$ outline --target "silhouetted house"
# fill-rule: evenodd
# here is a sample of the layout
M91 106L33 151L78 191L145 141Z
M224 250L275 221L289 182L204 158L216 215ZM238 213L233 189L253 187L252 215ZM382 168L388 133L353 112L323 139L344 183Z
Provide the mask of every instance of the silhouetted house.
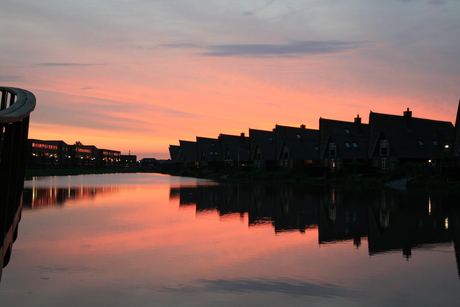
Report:
M249 153L250 149L249 138L245 136L242 132L241 135L234 135L220 134L218 138L220 142L222 155L224 164L235 166L244 166L250 163L250 155Z
M320 144L320 157L325 167L329 167L331 171L343 169L355 169L361 165L367 164L369 125L361 123L361 119L358 115L353 122L342 121L320 118L319 122Z
M177 145L170 145L169 148L170 158L172 163L176 163L177 164L182 163L181 158L181 147Z
M137 165L137 157L138 156L129 154L130 155L120 155L120 159L121 159L120 165L123 167L136 167Z
M222 154L219 139L210 138L202 137L196 137L197 148L198 152L198 161L200 167L213 166L219 166L223 164Z
M49 141L45 140L29 139L28 142L29 151L28 158L29 156L28 167L31 168L48 168L67 167L71 162L69 150L69 146L65 142L61 141L55 141L53 140Z
M253 162L254 169L271 170L276 169L277 167L275 140L275 132L273 131L258 130L254 129L249 129L250 147L250 157Z
M453 146L452 155L455 157L460 157L460 100L458 106L456 119L455 124L455 137Z
M276 156L279 162L280 167L287 169L291 169L319 163L319 130L312 129L308 129L302 124L300 128L276 125L274 130L275 134L276 148Z
M198 157L198 152L197 143L193 141L189 141L179 140L180 148L180 155L178 159L182 162L183 165L187 167L193 165L199 166L198 165L199 160Z
M369 147L368 156L372 158L372 162L373 166L385 171L399 165L409 162L421 163L435 165L439 163L442 158L450 155L450 147L452 146L454 135L454 128L451 122L432 120L412 117L412 113L408 108L402 116L383 114L371 112L369 119L370 132L369 137Z

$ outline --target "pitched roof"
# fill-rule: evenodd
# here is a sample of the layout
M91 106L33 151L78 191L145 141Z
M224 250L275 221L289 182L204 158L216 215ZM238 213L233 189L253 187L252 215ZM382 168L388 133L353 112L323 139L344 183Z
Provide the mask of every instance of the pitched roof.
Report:
M233 160L246 161L250 161L249 149L250 151L249 144L249 138L242 133L241 135L234 135L220 134L219 137L223 153L221 154L225 155L228 150L232 159Z
M221 148L219 140L214 138L200 137L196 137L196 140L198 152L198 157L200 161L222 161L222 157Z
M170 157L172 162L180 162L181 160L181 147L178 145L170 145L169 148Z
M256 149L259 148L263 159L269 161L276 160L275 155L275 133L272 131L261 130L253 129L249 129L250 146L251 150L250 149L251 158L254 158Z
M300 160L315 160L319 159L318 148L319 144L319 130L312 129L308 129L303 126L299 127L294 127L277 125L275 126L276 140L276 153L278 158L280 156L283 144L287 145L291 159Z
M182 161L194 162L198 162L197 149L197 143L193 141L189 141L179 140L181 151L181 157Z
M390 146L390 152L396 156L402 158L430 158L441 157L444 155L445 145L452 145L454 134L454 128L451 122L432 120L412 117L412 112L407 109L403 116L383 114L371 112L369 121L370 127L369 156L372 156L378 145L378 142L381 137L388 139Z
M320 118L319 122L320 132L320 158L324 158L328 148L328 144L332 142L336 144L337 157L348 159L365 159L367 156L368 145L369 125L361 123L361 119L358 115L354 122L342 121Z

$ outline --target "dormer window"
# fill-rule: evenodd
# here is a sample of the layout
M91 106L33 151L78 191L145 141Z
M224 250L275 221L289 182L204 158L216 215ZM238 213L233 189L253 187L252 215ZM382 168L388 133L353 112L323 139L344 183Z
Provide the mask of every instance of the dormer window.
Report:
M386 140L381 140L380 143L380 155L388 155L389 153L389 144L388 140L384 139Z
M350 130L347 128L344 129L346 134L350 134Z
M289 150L287 146L284 146L283 149L283 157L284 159L288 159L289 157Z
M336 155L336 144L334 143L330 143L329 146L329 156L331 157L335 157Z
M260 148L257 148L256 153L256 158L257 160L261 160L262 156Z

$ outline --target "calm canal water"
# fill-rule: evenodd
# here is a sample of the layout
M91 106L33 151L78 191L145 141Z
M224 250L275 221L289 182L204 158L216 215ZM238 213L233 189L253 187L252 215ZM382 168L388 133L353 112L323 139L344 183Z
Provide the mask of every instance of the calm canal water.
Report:
M458 205L460 198L447 194L410 193L391 190L364 192L268 185L219 184L211 181L154 174L109 174L42 178L26 182L22 220L10 263L3 271L0 287L1 306L316 306L457 306L460 299L459 255L455 253L456 246L460 251Z

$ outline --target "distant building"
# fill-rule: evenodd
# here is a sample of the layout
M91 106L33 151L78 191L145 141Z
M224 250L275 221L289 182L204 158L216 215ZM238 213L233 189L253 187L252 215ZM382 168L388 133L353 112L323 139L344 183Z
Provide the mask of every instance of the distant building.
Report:
M52 140L48 140L28 139L28 168L64 168L68 167L71 163L71 158L70 154L69 147L65 142L61 141Z
M129 154L130 155L120 155L120 166L123 167L134 167L138 166L137 159L137 157L138 156Z
M120 151L105 149L99 149L95 146L91 145L84 145L77 141L74 145L69 145L64 142L65 141L29 139L28 142L28 160L27 167L31 169L50 168L98 168L119 167L121 162Z
M156 166L158 166L159 162L154 158L144 158L139 161L139 168L152 168Z

